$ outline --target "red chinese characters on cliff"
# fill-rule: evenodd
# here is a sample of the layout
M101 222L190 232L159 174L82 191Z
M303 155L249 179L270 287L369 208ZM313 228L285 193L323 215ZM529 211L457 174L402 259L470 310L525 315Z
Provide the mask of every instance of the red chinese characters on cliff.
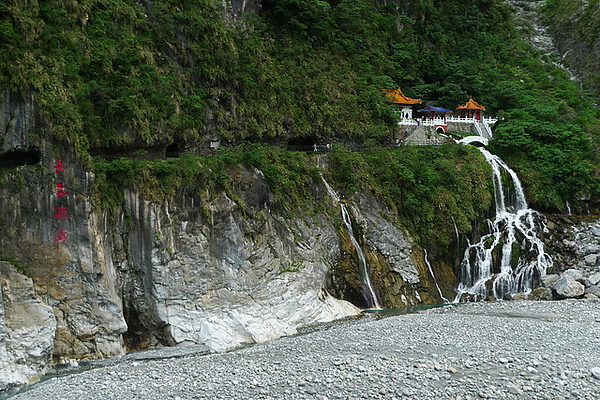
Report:
M60 223L64 223L68 218L68 213L66 205L61 204L55 207L54 219ZM67 230L63 227L59 227L55 232L54 243L66 243L68 236ZM69 195L65 188L65 184L60 181L56 183L55 193L58 197L61 203L63 203L65 197ZM57 159L54 167L57 180L61 180L65 171L65 166L61 159Z
M58 182L56 186L56 193L58 197L64 197L68 195L69 194L65 189L64 185L62 182Z
M57 230L54 241L57 243L61 242L62 243L66 243L66 241L68 237L68 233L64 228L60 228L62 229Z
M62 206L57 206L56 209L54 217L54 219L62 221L65 221L68 217L67 212L67 208Z
M62 159L57 159L56 164L54 167L56 175L57 174L66 172L65 171L65 166L62 161Z

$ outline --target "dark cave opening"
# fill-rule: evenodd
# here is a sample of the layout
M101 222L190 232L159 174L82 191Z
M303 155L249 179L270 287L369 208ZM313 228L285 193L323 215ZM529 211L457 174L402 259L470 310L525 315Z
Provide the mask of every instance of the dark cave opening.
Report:
M41 163L41 154L39 150L34 148L30 148L26 150L20 149L11 150L0 155L0 168L16 168L22 166L33 165Z
M306 137L296 138L289 140L287 144L289 150L296 151L315 151L314 149L315 143L319 147L325 146L321 143L318 143L318 139L314 136L309 136L311 137Z
M166 158L176 158L180 157L181 153L181 148L177 143L173 143L166 147Z
M123 334L123 338L126 351L128 352L145 349L152 347L152 340L146 328L141 321L140 315L134 306L124 302L123 307L123 314L128 327L127 331Z

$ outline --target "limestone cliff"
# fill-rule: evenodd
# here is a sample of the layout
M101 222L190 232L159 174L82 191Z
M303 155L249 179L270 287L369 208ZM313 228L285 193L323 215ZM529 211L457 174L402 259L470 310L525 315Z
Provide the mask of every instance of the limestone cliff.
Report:
M26 382L31 378L43 373L50 360L52 352L52 344L56 329L56 319L50 307L42 303L35 293L32 280L21 274L9 263L0 261L0 372L0 387L19 384Z
M581 82L583 86L597 92L600 86L600 77L598 73L598 62L600 54L600 49L598 17L600 16L600 11L597 3L580 0L572 1L550 1L542 2L543 20L547 25L550 33L556 45L561 62L567 66Z
M37 114L34 95L20 96L4 93L3 111L0 115L3 154L13 157L3 172L0 190L0 255L2 262L2 302L0 308L0 351L3 360L0 377L3 386L23 383L43 373L49 362L122 356L128 350L167 345L203 344L217 352L248 343L257 343L295 333L302 327L358 314L356 278L357 274L352 255L344 247L344 234L337 207L318 180L310 188L312 202L324 205L321 212L289 209L276 200L261 170L240 167L236 174L233 192L211 192L180 187L173 198L150 201L138 187L125 187L119 207L103 208L97 204L95 176L83 162L53 140L51 127ZM360 235L359 240L372 265L375 285L386 307L440 302L422 265L421 253L391 211L368 195L357 193L350 205ZM62 164L60 175L66 194L57 191L59 158ZM57 206L66 210L63 220L56 217ZM57 237L58 230L65 229L67 237Z

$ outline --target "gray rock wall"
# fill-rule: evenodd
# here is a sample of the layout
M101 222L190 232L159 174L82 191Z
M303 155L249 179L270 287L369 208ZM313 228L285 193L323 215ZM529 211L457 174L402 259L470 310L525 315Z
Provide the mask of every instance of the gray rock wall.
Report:
M202 344L216 352L248 343L258 343L298 332L301 327L359 314L360 310L349 302L333 297L325 284L344 256L339 210L322 184L314 183L312 203L327 202L326 212L308 213L303 210L291 210L276 202L261 171L239 169L234 193L214 193L180 190L172 199L150 202L134 186L125 189L122 208L107 210L96 206L95 177L81 162L53 140L49 126L38 116L34 96L5 95L0 118L2 152L34 147L40 154L39 164L16 166L3 172L0 191L0 258L19 266L19 272L3 262L2 295L0 306L0 388L23 383L42 374L49 363L120 356L129 350L164 345ZM351 206L362 232L359 240L376 267L378 291L391 293L383 297L391 304L419 304L429 299L423 273L415 264L414 245L388 210L369 196L357 196ZM54 218L57 205L68 209L68 217L63 221ZM57 197L56 182L63 181L69 195ZM64 243L54 241L60 227L69 233ZM60 157L66 170L57 175L54 167ZM349 263L347 273L357 277L356 264ZM25 321L24 310L32 310Z
M39 109L35 101L35 96L33 92L15 93L4 90L0 92L0 133L0 154L12 150L29 148L30 147L40 147L46 142L43 140L46 135L46 126L39 115Z
M551 290L554 297L558 299L586 297L592 299L600 299L600 221L596 218L587 218L562 215L558 216L549 216L548 231L544 233L544 241L554 261L553 268L543 280L545 286Z
M342 254L338 210L327 213L289 215L278 207L260 171L244 170L234 197L221 193L213 197L184 192L172 200L150 202L132 189L126 190L123 210L102 211L92 207L93 174L78 171L78 165L68 163L66 175L72 193L67 202L69 218L65 226L70 233L66 243L54 243L53 237L57 222L52 217L52 209L57 200L52 192L53 175L38 166L22 167L0 192L0 205L4 211L0 229L7 233L0 243L1 256L16 260L32 280L32 292L52 309L57 326L48 353L57 362L79 359L121 356L126 350L159 345L203 344L217 352L248 343L258 343L297 332L300 327L358 314L360 310L346 301L334 298L325 288L326 277L339 261ZM389 211L367 196L358 196L351 209L363 231L361 241L370 253L385 260L402 289L395 294L408 304L419 304L423 293L422 276L414 264L412 249L413 244L400 227L389 221ZM322 186L316 193L320 200L331 202ZM4 307L4 321L11 319ZM43 370L32 370L30 378Z
M216 351L224 350L246 343L259 343L296 332L299 327L319 322L324 322L358 313L358 309L346 302L335 299L322 288L325 274L340 252L336 230L329 224L305 219L287 219L270 211L269 203L253 204L251 198L246 198L245 206L254 208L254 218L244 218L239 205L223 193L209 201L194 197L160 204L147 203L132 191L126 194L126 208L133 218L132 229L128 237L131 260L128 275L134 290L126 295L131 306L142 319L141 323L152 341L173 345L201 343ZM264 178L258 171L248 172L247 178L265 186ZM205 208L201 213L196 207Z
M42 302L35 294L32 280L18 272L10 263L0 260L0 388L18 385L28 382L30 378L43 374L51 360L53 344L56 327L56 321L52 308Z

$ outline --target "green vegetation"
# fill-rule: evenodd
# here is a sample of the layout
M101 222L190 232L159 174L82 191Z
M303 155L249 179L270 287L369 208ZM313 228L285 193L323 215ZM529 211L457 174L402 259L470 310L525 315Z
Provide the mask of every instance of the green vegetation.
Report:
M108 208L118 208L122 206L124 187L135 187L147 200L156 201L174 198L177 191L188 190L209 198L223 191L235 199L239 198L235 186L241 182L241 167L256 168L263 173L276 199L290 207L305 204L309 196L309 185L318 175L318 171L304 153L286 151L279 148L260 145L244 145L231 149L223 149L212 156L200 157L188 152L178 158L163 160L137 160L125 158L111 161L97 160L94 166L96 176L100 206Z
M30 277L30 275L28 271L26 266L24 266L17 261L17 260L10 258L0 258L0 261L8 262L9 263L20 273L28 277Z
M304 143L321 142L383 144L391 140L395 127L395 111L386 103L380 89L400 87L411 97L419 97L452 109L472 96L500 118L492 148L521 174L533 205L550 209L563 209L565 199L599 195L597 150L598 112L593 95L581 91L562 70L522 41L507 4L500 0L418 0L378 2L363 0L263 0L261 11L235 23L226 19L221 0L157 0L150 2L127 0L62 0L28 1L0 0L0 85L11 90L35 90L44 115L51 121L56 138L72 147L79 156L165 147L173 142L183 149L200 149L213 137L230 147L245 142L262 142L281 146L291 141ZM143 175L166 195L173 193L175 183L187 185L190 175L225 186L231 154L219 153L213 160L185 156L182 160L150 161L121 160L95 163L106 204L115 204L123 180L131 183ZM275 190L294 192L311 174L296 176L299 157L274 151L279 159L254 160L271 180L284 183ZM407 184L404 192L411 210L428 205L436 195ZM432 161L437 152L415 151L407 156L415 166L420 163L444 164L444 159ZM379 152L353 156L365 159L365 166L396 162ZM399 189L409 178L399 169ZM549 1L549 10L567 2ZM419 212L427 222L431 213ZM351 185L352 177L339 177Z
M492 205L492 191L491 170L479 151L473 147L448 145L429 147L403 147L392 150L383 149L366 152L328 152L330 175L328 179L344 196L351 198L357 190L373 195L396 212L403 223L420 241L446 245L454 238L454 223L461 232L470 232L472 221L480 219ZM207 200L223 191L241 202L238 185L243 185L242 168L256 168L262 172L280 207L288 211L318 209L323 205L316 204L309 190L312 183L320 184L320 172L315 166L312 153L293 152L262 145L245 145L232 149L227 149L207 158L188 154L176 159L147 161L126 159L96 162L95 167L100 189L98 196L103 207L122 207L124 187L136 187L146 199L158 201L173 198L178 190L190 190Z
M480 219L492 205L492 181L486 177L491 177L491 168L478 150L473 147L447 145L426 147L402 147L395 150L384 150L360 153L354 152L337 152L330 155L330 168L333 180L345 195L351 196L357 189L373 194L393 209L399 216L406 227L424 244L428 239L438 244L447 245L454 237L454 223L461 232L470 232L472 221Z
M306 267L304 265L304 260L300 260L302 261L293 262L287 267L281 266L281 270L277 273L280 275L286 273L294 273L299 272Z

